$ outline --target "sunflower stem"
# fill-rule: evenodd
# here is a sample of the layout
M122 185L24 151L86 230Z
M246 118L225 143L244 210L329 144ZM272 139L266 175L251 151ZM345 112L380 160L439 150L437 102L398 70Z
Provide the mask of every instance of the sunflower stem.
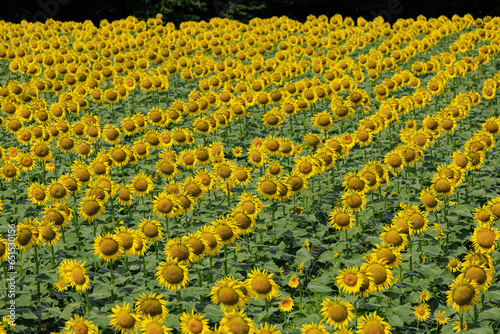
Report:
M130 270L128 260L128 255L125 255L125 264L128 272L130 273Z
M147 257L143 256L143 272L145 280L145 286L147 289L147 281L148 283L146 276L147 276L146 265L146 258Z
M38 276L39 274L39 261L37 249L38 248L36 244L35 244L33 248L34 248L35 266L36 275ZM35 282L37 283L37 295L40 296L40 281Z
M87 316L90 317L90 306L88 294L88 289L85 293L86 306Z
M113 265L113 261L109 261L109 266L111 277L111 285L112 299L112 303L114 303L115 299L115 291L114 276Z
M460 323L460 330L462 331L464 329L463 322L463 311L462 309L459 313Z
M51 250L52 258L53 269L57 268L56 267L55 256L54 251L54 247L52 243L50 246Z
M269 319L269 301L266 297L265 303L266 319L267 322Z
M344 230L345 234L346 250L346 258L349 258L349 251L348 236L347 229Z
M145 207L144 200L144 196L141 196L141 202L143 209L142 208L143 218L145 218L146 211L144 207Z
M169 222L167 216L165 216L166 233L166 237L168 240L169 236Z
M228 274L227 257L227 245L224 245L224 273L226 277Z
M179 315L181 315L183 310L182 307L181 300L181 296L180 289L177 290L177 296L176 294L178 304L179 306Z
M409 268L411 272L413 269L412 252L412 243L409 236L408 236L409 254ZM413 283L413 277L414 276L410 275L410 282Z

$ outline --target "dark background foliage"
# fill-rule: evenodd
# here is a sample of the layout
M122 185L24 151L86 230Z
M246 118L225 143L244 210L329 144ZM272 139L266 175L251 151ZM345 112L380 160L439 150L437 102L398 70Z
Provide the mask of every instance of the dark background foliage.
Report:
M0 0L0 20L12 22L19 22L24 19L28 21L44 21L48 18L63 21L69 20L81 22L87 20L92 20L97 26L100 20L105 19L110 21L125 18L131 15L141 19L153 17L158 13L162 13L164 17L164 22L173 22L177 25L184 21L193 21L208 20L213 17L225 17L247 23L252 17L268 18L274 16L285 16L303 22L310 13L317 16L324 14L330 17L337 13L355 18L362 16L369 21L381 14L387 22L393 23L399 18L415 18L421 14L427 17L436 17L443 15L450 17L454 14L463 15L469 13L475 17L496 16L500 14L500 1L496 0L481 1L439 0L432 1L406 0L376 0L372 1L360 0L269 0L265 1L257 0L163 0L157 1L143 0Z

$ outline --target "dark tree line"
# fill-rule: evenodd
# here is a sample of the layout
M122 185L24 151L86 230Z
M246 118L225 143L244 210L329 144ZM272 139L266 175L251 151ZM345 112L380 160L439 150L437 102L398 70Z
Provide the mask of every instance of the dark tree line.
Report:
M469 13L475 17L494 16L500 15L500 1L496 0L479 1L469 0L437 0L433 1L425 0L375 0L371 1L361 0L209 0L132 0L0 0L0 20L18 23L23 19L29 21L44 21L49 18L64 21L71 20L80 22L91 19L97 26L100 20L105 19L110 21L125 18L131 15L141 19L153 17L158 13L162 14L165 22L172 22L177 25L184 21L193 21L208 20L213 17L225 17L247 23L252 17L268 18L274 16L285 16L302 22L311 14L318 16L322 14L330 17L337 13L354 18L362 16L369 21L380 14L387 22L394 22L399 18L415 18L421 14L427 17L436 17L443 15L450 17L454 14L463 15Z

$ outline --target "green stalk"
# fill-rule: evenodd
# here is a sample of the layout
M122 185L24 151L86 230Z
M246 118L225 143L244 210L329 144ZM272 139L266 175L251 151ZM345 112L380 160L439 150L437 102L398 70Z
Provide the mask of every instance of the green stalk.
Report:
M85 293L86 304L87 316L90 317L90 306L88 294L88 289Z

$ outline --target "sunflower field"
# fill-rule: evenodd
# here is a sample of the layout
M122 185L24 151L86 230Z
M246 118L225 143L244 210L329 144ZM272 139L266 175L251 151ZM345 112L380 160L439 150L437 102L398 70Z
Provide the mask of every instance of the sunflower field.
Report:
M111 22L61 22L50 19L43 23L0 23L0 240L2 333L74 333L290 334L497 333L500 329L499 239L500 197L500 150L496 145L500 124L500 33L500 17L465 17L400 19L391 25L379 17L372 21L337 16L311 16L303 23L286 18L253 19L247 24L220 18L174 26L158 16L142 22L133 17Z

